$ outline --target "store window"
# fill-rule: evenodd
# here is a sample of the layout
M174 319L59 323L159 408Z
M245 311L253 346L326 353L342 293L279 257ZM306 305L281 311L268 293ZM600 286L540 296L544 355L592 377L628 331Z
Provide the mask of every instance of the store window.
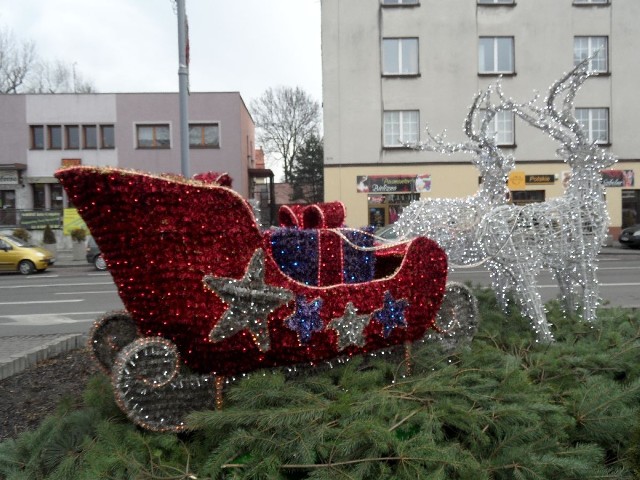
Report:
M51 210L62 210L64 206L63 188L61 184L49 184L50 188L51 196Z
M418 66L418 38L386 38L382 40L383 75L416 75L419 73Z
M209 124L189 124L189 144L190 148L219 148L219 125L216 123Z
M524 190L520 191L516 190L511 191L511 196L513 204L518 205L524 205L532 203L545 202L545 190Z
M42 210L46 209L46 193L45 184L32 184L33 194L33 203L34 209L38 210Z
M479 53L478 57L479 63L478 70L480 74L509 74L514 73L514 37L480 37L479 42Z
M156 125L137 125L136 129L137 141L137 148L170 149L170 129L168 124L158 124Z
M403 193L401 194L390 194L368 195L369 224L377 228L395 223L406 206L420 198L420 193Z
M624 228L640 223L640 190L634 189L623 189L621 193L622 195L622 223L621 227Z

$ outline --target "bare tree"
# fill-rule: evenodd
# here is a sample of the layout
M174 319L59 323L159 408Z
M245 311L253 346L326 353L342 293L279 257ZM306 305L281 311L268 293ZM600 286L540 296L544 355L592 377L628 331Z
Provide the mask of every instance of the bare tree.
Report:
M38 62L30 76L29 86L25 89L31 93L91 93L95 92L95 88L91 82L84 79L80 72L76 70L75 65L71 65L58 61L53 62Z
M11 93L18 93L26 81L36 59L35 52L35 45L31 42L18 40L10 30L3 29L0 25L0 93L4 94Z
M36 48L33 42L20 40L9 30L0 25L0 94L33 93L90 93L95 91L93 84L82 76L76 69L74 65L66 64L58 60L50 62L39 59L36 52Z
M320 104L311 98L305 91L298 87L278 87L267 89L260 98L251 102L251 112L258 130L258 141L262 146L265 152L278 155L283 162L284 182L290 182L292 175L293 163L300 149L311 135L317 135L320 122Z

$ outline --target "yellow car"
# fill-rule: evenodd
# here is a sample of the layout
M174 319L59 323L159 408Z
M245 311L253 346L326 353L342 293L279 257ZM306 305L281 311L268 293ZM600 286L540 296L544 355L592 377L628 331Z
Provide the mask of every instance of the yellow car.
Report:
M54 263L54 257L48 250L41 248L23 240L10 235L0 235L0 271L19 272L25 275L30 274L36 271L44 271Z

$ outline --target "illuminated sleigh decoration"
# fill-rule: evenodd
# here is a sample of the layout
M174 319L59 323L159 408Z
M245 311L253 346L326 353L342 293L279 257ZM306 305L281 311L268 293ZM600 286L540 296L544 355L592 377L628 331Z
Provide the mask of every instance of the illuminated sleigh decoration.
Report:
M314 365L336 358L346 358L416 341L438 330L435 324L445 290L447 263L445 252L434 242L422 236L409 241L401 256L391 247L352 247L359 239L355 230L327 228L303 231L295 229L261 231L247 202L232 189L177 177L160 176L110 168L74 167L60 170L56 174L99 245L127 311L110 313L96 323L91 339L92 351L112 378L117 403L133 422L151 430L184 430L184 418L191 411L216 407L224 378L263 368L303 365ZM309 258L308 252L316 252L317 270L300 269L293 257L298 246L302 251L297 258ZM297 241L286 243L287 232ZM454 302L446 307L455 310Z

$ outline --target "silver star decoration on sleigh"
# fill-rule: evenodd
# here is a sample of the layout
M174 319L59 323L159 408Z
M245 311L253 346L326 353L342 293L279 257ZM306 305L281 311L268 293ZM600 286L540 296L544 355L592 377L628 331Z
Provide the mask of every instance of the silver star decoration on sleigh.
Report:
M327 327L335 330L338 334L338 348L341 351L351 345L356 345L361 347L366 344L363 332L365 328L369 323L370 319L370 315L357 315L357 311L352 302L348 302L345 308L344 315L341 317L333 318Z
M264 253L262 249L257 249L252 258L243 279L238 279L223 277L205 276L203 280L207 286L217 294L229 307L211 331L208 337L213 341L221 341L243 330L248 330L260 351L264 352L270 350L270 338L268 330L268 315L281 306L293 300L294 296L292 292L284 288L264 284Z

